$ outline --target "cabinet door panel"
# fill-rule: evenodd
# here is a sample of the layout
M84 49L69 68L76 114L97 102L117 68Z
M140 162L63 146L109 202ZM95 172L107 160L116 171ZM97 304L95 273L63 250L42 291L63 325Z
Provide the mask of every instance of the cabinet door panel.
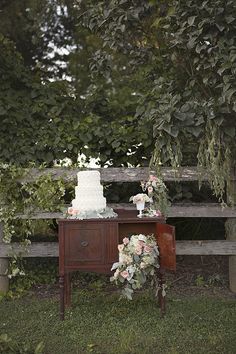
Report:
M104 238L103 225L88 225L79 225L76 227L70 227L67 231L65 239L65 257L67 265L74 263L74 262L79 263L89 262L90 263L104 263Z
M167 224L158 224L156 225L157 231L157 239L160 255L160 263L161 267L167 269L176 271L176 252L175 233L175 229L174 227Z

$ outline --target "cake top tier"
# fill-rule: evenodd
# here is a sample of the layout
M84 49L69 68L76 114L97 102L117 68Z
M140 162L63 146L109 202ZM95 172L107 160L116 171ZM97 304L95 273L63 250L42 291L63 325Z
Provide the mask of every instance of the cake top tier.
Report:
M92 171L91 170L89 171L81 171L77 173L78 183L78 184L86 182L96 183L100 183L100 172L96 170Z

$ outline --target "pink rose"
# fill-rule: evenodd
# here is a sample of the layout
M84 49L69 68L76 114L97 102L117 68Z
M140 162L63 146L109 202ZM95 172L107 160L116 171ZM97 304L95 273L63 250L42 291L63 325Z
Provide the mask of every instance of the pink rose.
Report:
M73 209L72 214L72 215L76 215L79 214L79 210L77 209Z
M147 253L151 253L152 252L152 248L150 246L146 245L144 247L144 251Z
M161 212L158 210L155 211L155 216L160 217L158 216L162 216Z
M153 175L150 175L149 178L150 181L157 181L157 177Z
M141 255L142 251L142 246L141 248L138 244L136 248L135 247L135 252L137 255Z
M69 207L68 210L68 214L73 215L73 207Z
M126 245L129 243L129 240L126 236L123 240L123 244Z
M153 187L149 186L148 189L148 193L152 193L153 191Z
M145 245L144 241L140 240L138 240L138 247L143 247Z
M124 244L119 244L118 247L119 252L123 251L124 247Z
M128 271L125 270L120 273L120 274L123 278L127 279L129 275Z

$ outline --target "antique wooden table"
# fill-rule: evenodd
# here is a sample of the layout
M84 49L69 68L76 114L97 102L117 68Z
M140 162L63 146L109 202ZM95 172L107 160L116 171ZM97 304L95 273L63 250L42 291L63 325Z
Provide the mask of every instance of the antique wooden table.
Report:
M166 224L164 218L156 217L148 217L138 218L136 210L132 211L116 210L118 214L118 218L100 219L88 219L84 220L72 219L58 219L59 229L59 274L60 296L60 318L64 320L64 312L65 306L71 306L71 289L70 274L74 271L80 271L104 273L111 274L111 267L114 262L118 261L118 244L121 243L124 237L128 237L134 234L154 234L157 240L160 254L160 268L159 272L160 285L164 283L163 274L165 269L171 270L175 270L176 266L175 239L175 232L174 227ZM165 311L165 300L162 295L162 291L159 291L158 297L162 315Z

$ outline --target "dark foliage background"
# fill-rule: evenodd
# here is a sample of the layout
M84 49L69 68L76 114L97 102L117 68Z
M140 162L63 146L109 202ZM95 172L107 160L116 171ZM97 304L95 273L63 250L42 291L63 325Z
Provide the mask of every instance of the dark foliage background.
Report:
M182 1L172 0L167 1L117 0L109 1L79 0L1 0L0 8L0 161L25 166L33 161L37 165L44 163L49 166L62 159L69 158L76 164L82 153L86 162L98 157L101 166L128 166L148 165L151 158L154 165L188 165L197 164L208 169L211 185L218 196L223 197L225 187L224 180L228 178L230 165L235 162L236 56L236 3L231 0ZM172 201L213 200L209 189L200 191L195 186L169 185ZM128 195L125 188L122 192L117 186L107 193L108 199L121 201Z

